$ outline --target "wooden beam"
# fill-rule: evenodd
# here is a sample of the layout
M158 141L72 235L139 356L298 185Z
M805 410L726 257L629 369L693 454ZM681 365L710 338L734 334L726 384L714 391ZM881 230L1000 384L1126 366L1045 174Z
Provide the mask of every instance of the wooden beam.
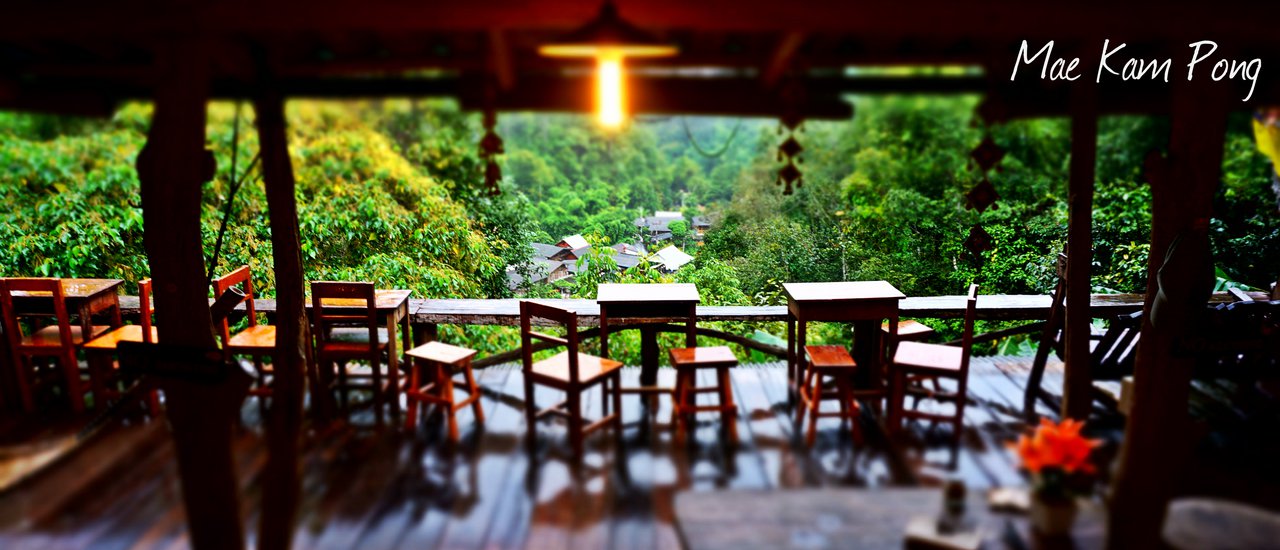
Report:
M791 65L796 53L803 44L807 34L799 32L787 32L779 41L769 59L768 63L763 68L761 74L761 82L764 88L769 89L773 88Z
M264 89L255 104L264 182L266 190L276 284L276 337L271 404L267 422L268 458L263 477L263 499L259 527L259 546L268 549L286 549L290 547L300 496L298 451L303 410L304 372L310 372L311 344L308 318L304 307L305 293L294 179L288 148L283 96L264 82ZM312 371L313 402L317 409L323 409L323 388Z
M212 174L212 156L205 148L206 106L208 75L203 60L203 45L190 38L175 40L160 66L160 80L154 100L154 114L146 146L137 158L144 226L144 243L154 284L158 335L168 345L210 350L217 349L208 301L201 234L202 186ZM233 417L240 404L230 383L206 383L177 380L160 380L166 397L166 414L172 430L191 544L198 549L238 549L245 545L231 448ZM175 360L170 370L183 371L185 365Z
M1199 306L1212 290L1212 265L1207 233L1214 194L1219 182L1226 128L1226 107L1229 103L1222 88L1195 82L1178 84L1174 88L1172 127L1168 157L1152 184L1152 241L1145 312L1134 370L1134 398L1109 505L1108 548L1142 548L1159 539L1167 504L1177 490L1191 446L1188 407L1193 359L1175 353L1176 346L1205 308Z
M1067 269L1064 334L1065 342L1064 416L1082 420L1087 419L1091 408L1092 390L1090 338L1091 311L1090 306L1092 247L1091 229L1097 142L1096 90L1094 83L1078 83L1073 89L1071 132L1071 154L1069 167Z
M509 90L514 86L516 79L512 55L504 31L496 28L489 31L489 60L492 72L498 85L501 90Z

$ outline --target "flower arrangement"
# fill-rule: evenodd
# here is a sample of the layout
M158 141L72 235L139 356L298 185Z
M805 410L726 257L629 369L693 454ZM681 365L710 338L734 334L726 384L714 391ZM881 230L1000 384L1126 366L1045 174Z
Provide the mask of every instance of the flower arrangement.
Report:
M1022 435L1013 446L1019 456L1023 467L1033 475L1035 496L1046 501L1069 501L1074 494L1088 492L1088 477L1095 473L1094 465L1088 460L1092 450L1101 444L1100 440L1086 438L1079 434L1084 425L1082 421L1066 419L1057 424L1043 418L1031 435Z

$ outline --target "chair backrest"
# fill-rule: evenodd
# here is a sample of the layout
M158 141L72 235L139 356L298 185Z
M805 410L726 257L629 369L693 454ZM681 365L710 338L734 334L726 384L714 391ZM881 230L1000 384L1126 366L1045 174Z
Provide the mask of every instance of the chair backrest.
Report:
M13 292L32 292L49 293L52 301L54 318L59 329L61 346L72 347L71 325L60 278L5 278L0 281L0 306L3 310L5 329L12 347L15 349L24 337L14 304Z
M962 339L962 351L963 349L961 368L962 372L967 372L973 343L974 333L974 326L976 318L976 309L978 284L971 284L968 291Z
M143 341L146 343L154 343L152 337L152 319L153 311L151 305L152 280L149 278L138 281L140 316L140 322L142 329Z
M551 347L564 346L568 354L569 379L576 384L579 380L578 356L579 340L577 328L578 324L577 313L532 301L520 301L522 359L524 372L527 377L532 370L534 348L533 340L539 340L553 345ZM562 338L550 335L533 330L533 319L544 319L565 327L566 336Z
M244 265L230 273L214 280L212 284L215 298L219 298L231 288L241 286L242 297L234 304L246 303L248 326L257 326L253 287L251 277L251 271L249 265ZM227 342L230 338L229 322L227 318L223 318L219 324L219 328L223 342Z
M369 342L375 347L378 342L379 315L377 311L375 285L370 282L353 282L311 281L310 286L313 307L311 314L313 330L318 347L329 341L331 328L363 326L369 330Z

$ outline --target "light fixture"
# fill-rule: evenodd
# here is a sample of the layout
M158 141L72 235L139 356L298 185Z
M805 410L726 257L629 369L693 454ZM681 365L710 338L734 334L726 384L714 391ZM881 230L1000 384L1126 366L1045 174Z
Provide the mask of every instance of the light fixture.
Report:
M570 58L594 58L597 63L595 90L597 116L601 126L612 129L620 127L627 117L627 98L624 60L629 57L666 57L675 55L678 51L676 46L658 40L648 33L621 19L612 1L606 0L597 17L582 27L566 35L559 40L539 47L539 54L547 57Z

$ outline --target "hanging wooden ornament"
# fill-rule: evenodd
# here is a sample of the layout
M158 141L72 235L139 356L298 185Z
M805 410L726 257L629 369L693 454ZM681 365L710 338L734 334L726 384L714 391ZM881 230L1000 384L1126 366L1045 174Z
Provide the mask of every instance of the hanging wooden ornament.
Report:
M795 188L803 185L803 174L796 165L804 161L800 156L805 151L795 134L799 131L803 131L803 115L801 109L805 100L805 90L799 80L791 79L780 89L779 98L783 108L779 119L780 125L778 132L788 137L778 146L778 161L784 163L777 173L776 184L784 186L783 195L792 195Z
M505 152L502 138L495 132L496 122L496 112L490 108L484 111L483 118L483 125L485 129L485 133L480 142L480 156L485 163L484 176L484 184L490 196L496 196L501 194L499 183L502 178L501 168L496 161L495 157Z
M979 225L975 225L971 227L968 237L964 243L964 247L975 256L980 256L984 252L994 248L994 242L992 236Z
M985 175L982 180L969 191L966 195L967 202L966 209L977 209L980 214L984 212L988 207L995 209L999 207L994 203L1001 198L993 185Z
M1006 153L1003 149L996 144L989 134L983 140L971 153L971 157L975 160L979 167L984 172L988 172L1002 160Z
M795 165L794 161L790 159L778 172L777 181L777 185L785 185L783 195L789 195L793 194L793 187L799 187L803 185L803 174Z

